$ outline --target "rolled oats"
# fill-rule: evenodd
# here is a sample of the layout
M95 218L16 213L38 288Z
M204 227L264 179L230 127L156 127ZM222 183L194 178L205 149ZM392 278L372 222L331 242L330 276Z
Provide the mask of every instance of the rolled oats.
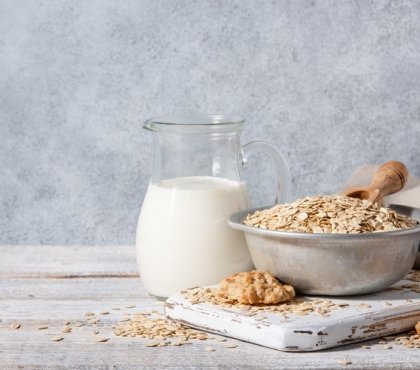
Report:
M420 334L417 334L417 327L418 323L417 323L415 328L416 329L411 331L407 332L405 336L401 336L394 339L394 342L397 344L403 345L408 348L420 348Z
M160 313L155 311L151 313L134 313L129 321L119 323L114 330L115 335L125 337L138 337L161 341L155 343L148 343L146 346L156 347L171 344L167 340L177 339L171 345L179 346L188 343L192 340L205 340L209 339L208 334L194 329L189 328L179 323L166 318Z
M71 327L66 325L62 330L63 333L71 333L72 329Z
M268 209L260 210L248 215L244 221L246 225L268 230L313 233L361 233L398 230L413 227L419 224L417 221L374 203L364 200L338 195L331 196L317 196L307 197L288 204L280 204Z
M238 301L222 297L218 293L218 289L209 287L205 288L199 287L184 290L183 295L186 300L193 304L207 303L222 307L231 308L236 308L247 311L249 316L253 316L267 312L272 312L281 314L285 319L290 315L306 316L313 312L321 316L327 316L331 311L341 309L349 305L346 303L332 303L330 299L308 298L295 298L289 301L277 304L267 305L260 305L254 306L247 304L238 303Z
M109 341L109 338L105 337L98 337L94 339L97 341L95 342L105 342Z
M338 362L340 365L345 366L352 364L352 361L351 361L347 359L340 359Z
M234 343L226 343L224 346L224 347L230 349L239 347L238 346L238 345Z

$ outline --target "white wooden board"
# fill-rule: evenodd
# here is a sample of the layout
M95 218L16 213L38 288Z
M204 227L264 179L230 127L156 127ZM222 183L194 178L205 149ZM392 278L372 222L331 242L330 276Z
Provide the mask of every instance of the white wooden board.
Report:
M175 294L168 299L165 305L165 314L170 318L181 322L189 326L283 351L315 351L397 333L414 327L415 323L420 320L420 294L408 288L400 290L388 290L374 294L360 296L333 298L335 297L324 297L337 304L348 304L348 306L331 311L327 317L323 317L317 313L312 312L305 316L299 316L295 314L288 314L288 319L278 312L258 311L256 315L251 315L249 310L219 306L208 303L193 304L186 300L181 293ZM406 285L420 285L412 281L402 280L393 287L400 287ZM320 297L298 297L313 300Z

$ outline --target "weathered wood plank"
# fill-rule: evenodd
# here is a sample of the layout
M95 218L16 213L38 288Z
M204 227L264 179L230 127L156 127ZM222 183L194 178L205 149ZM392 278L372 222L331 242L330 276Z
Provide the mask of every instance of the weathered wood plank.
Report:
M229 349L223 347L223 343L215 341L198 341L194 344L177 347L147 348L143 339L113 338L108 343L98 343L94 341L91 334L80 330L77 334L71 333L61 342L54 342L49 339L53 336L40 332L25 333L25 345L17 333L13 333L13 339L9 339L6 344L1 347L0 357L2 369L22 367L26 369L38 368L47 369L53 369L66 367L73 368L116 369L155 368L186 369L190 368L258 369L344 369L340 362L343 358L352 362L345 369L418 369L419 358L415 350L403 348L385 349L380 345L366 342L372 346L370 350L358 349L353 346L339 352L327 351L320 353L285 353L241 342L237 348ZM205 351L207 347L214 348L214 352Z
M314 354L286 353L270 350L244 342L234 341L240 345L233 349L227 349L218 340L200 341L181 347L148 348L143 345L148 341L142 339L114 337L111 326L116 322L122 313L110 310L116 303L121 305L122 301L95 302L89 301L49 301L44 299L36 302L30 301L21 301L0 305L3 321L0 325L0 338L1 342L0 359L3 368L22 366L29 368L35 367L52 368L63 366L76 367L87 366L97 368L110 368L114 365L131 368L140 366L156 368L166 367L177 368L199 367L250 368L322 368L327 369L340 368L340 360L347 359L353 362L351 367L366 368L414 368L420 359L418 351L399 346L392 349L385 349L376 341L366 342L373 347L368 351L356 345L343 347L340 351L326 351ZM109 309L110 315L98 315L101 321L96 325L87 324L82 327L73 329L72 334L62 334L61 330L64 320L84 322L83 313L87 311L98 312L99 309ZM133 312L163 308L152 300L144 300L136 308L127 310ZM112 339L106 343L97 343L92 332L94 327L98 328L103 335ZM10 329L11 322L19 322L23 327L18 330ZM58 334L64 336L63 342L55 342L51 339ZM36 330L39 324L50 326L45 330ZM206 352L207 347L215 348L215 352ZM32 310L27 311L29 302Z
M102 300L104 301L112 299L133 299L140 300L150 297L145 291L141 282L140 278L111 278L106 277L93 279L85 278L59 279L53 278L45 279L9 278L0 278L0 301L5 299L14 300L54 299L77 300Z
M0 253L0 369L38 369L77 368L108 369L171 368L175 369L196 368L234 368L265 369L278 368L299 369L343 369L340 360L347 359L353 362L345 369L417 369L420 362L420 350L394 345L392 349L386 349L375 340L314 353L285 353L238 341L239 347L231 349L224 348L223 343L216 340L202 341L179 347L148 348L144 346L146 340L135 338L121 338L113 336L112 327L123 313L164 309L161 303L148 296L137 274L134 247L122 246L73 247L69 246L2 246ZM92 333L93 324L86 323L84 314L89 311L97 312L108 309L109 315L97 315L100 320L96 325L101 334L110 337L110 342L97 343ZM85 322L85 326L75 329L69 334L61 334L63 323L68 320L72 322ZM65 338L60 342L51 341L52 337L59 334ZM13 322L18 322L23 326L16 330L9 327ZM37 330L39 325L49 326L47 330ZM370 350L360 348L364 344L372 345ZM206 352L206 347L215 348L214 352ZM135 308L125 308L131 304L136 304ZM112 310L119 306L122 310ZM64 279L77 276L81 278Z
M122 276L129 277L138 276L138 272L134 246L47 246L43 245L37 246L22 246L6 245L0 247L0 278L9 277L43 278L48 277L64 278L79 277L112 276Z
M143 345L147 342L143 339L114 337L112 327L125 312L140 312L163 309L162 303L148 296L138 278L99 278L91 279L81 278L79 279L33 279L40 282L41 292L31 299L24 296L35 287L30 279L14 279L6 280L13 288L0 290L7 293L0 298L0 360L1 368L53 368L67 367L112 368L115 364L116 368L203 368L250 368L331 369L342 368L339 360L348 359L353 363L345 368L360 368L369 369L380 368L416 369L420 360L420 351L395 345L392 349L385 349L377 340L316 353L285 353L238 341L239 347L227 350L219 341L201 341L181 347L148 348ZM85 322L85 326L73 329L71 334L61 334L63 323L68 320L72 322ZM111 338L108 343L96 343L92 332L95 326L104 335ZM95 325L86 322L84 314L89 311L95 312L100 321ZM14 330L9 327L15 321L22 325L21 329ZM51 341L55 335L63 335L65 339L61 342ZM19 290L20 285L23 291L16 300L12 295ZM362 349L361 344L371 344L371 350ZM45 325L50 328L44 330L37 330L38 325ZM99 315L102 310L110 311L108 315ZM214 352L205 351L207 347L215 348ZM124 308L131 304L136 304L136 308ZM122 310L113 310L116 306Z

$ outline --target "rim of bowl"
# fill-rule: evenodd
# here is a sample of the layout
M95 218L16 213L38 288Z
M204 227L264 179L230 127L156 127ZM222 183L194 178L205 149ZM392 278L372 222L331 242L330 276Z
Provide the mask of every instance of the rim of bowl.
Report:
M229 226L235 229L256 234L267 236L272 236L293 238L306 239L347 239L351 238L358 239L370 239L388 237L393 237L420 233L420 225L411 228L388 231L384 231L365 233L343 234L345 233L307 233L299 232L277 231L258 228L244 224L243 221L247 215L256 211L271 208L271 206L267 206L263 207L258 207L237 212L231 215L228 220ZM414 219L420 222L416 217Z

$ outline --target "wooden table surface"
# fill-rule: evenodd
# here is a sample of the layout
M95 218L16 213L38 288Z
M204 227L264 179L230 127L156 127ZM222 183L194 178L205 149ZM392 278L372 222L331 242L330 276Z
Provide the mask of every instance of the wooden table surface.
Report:
M137 273L134 246L0 246L0 369L65 368L121 369L156 368L217 368L236 369L240 368L257 369L283 368L292 369L420 369L420 350L397 345L387 350L379 339L318 352L298 353L286 353L238 341L236 348L226 348L218 341L197 341L192 344L176 347L145 347L147 339L115 337L111 328L126 310L132 313L153 310L163 311L162 303L148 296ZM95 325L103 336L110 338L108 342L97 342L92 331L94 327L86 322L85 313L90 311L98 314L100 321ZM62 334L65 321L86 323L81 327L74 328L71 333ZM51 340L56 336L62 336L64 340L57 342ZM10 327L15 323L22 325L18 330ZM210 343L215 350L211 352L206 350ZM109 311L109 315L99 315L102 310ZM361 345L369 345L371 349L363 349ZM347 365L342 364L343 359L352 363ZM48 329L38 330L44 324ZM125 308L134 304L136 308Z

